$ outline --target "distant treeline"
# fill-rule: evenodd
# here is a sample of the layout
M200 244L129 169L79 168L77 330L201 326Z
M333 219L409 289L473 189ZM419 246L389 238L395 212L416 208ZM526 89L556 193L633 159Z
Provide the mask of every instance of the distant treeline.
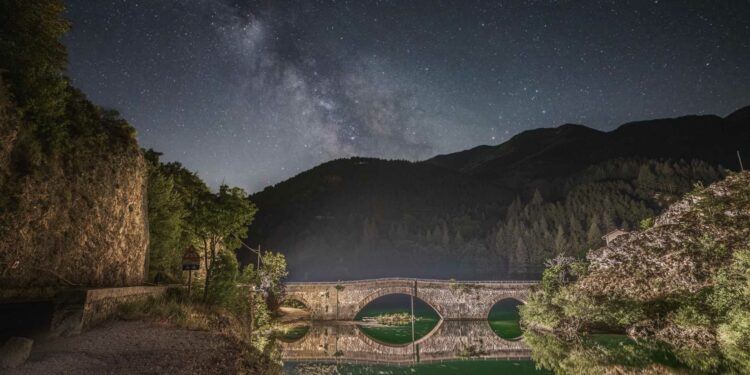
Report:
M294 278L308 279L378 277L382 275L468 278L537 277L542 273L544 261L558 254L579 255L602 244L602 235L616 228L628 230L634 228L692 189L695 183L709 183L719 179L725 174L714 166L701 161L632 159L616 159L594 165L561 181L558 197L548 200L537 191L529 198L524 199L506 190L480 182L472 177L419 163L355 158L325 164L251 197L261 207L257 222L250 230L251 238L264 238L277 247L285 249Z
M513 203L493 234L493 245L496 255L508 259L510 274L541 274L544 261L557 255L584 256L588 250L603 245L602 236L613 229L631 230L647 224L650 219L692 189L696 183L705 184L716 181L725 175L722 171L704 162L694 161L620 160L606 162L593 166L566 182L563 199L546 203L538 191L529 202L523 203L517 198Z

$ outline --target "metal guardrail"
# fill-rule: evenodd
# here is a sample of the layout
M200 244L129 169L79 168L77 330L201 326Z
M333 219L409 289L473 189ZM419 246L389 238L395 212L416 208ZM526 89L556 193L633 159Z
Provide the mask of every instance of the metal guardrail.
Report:
M412 278L392 277L387 278L363 279L351 280L329 281L292 282L286 282L285 285L336 285L379 282L385 281L432 282L446 283L465 284L512 284L525 285L530 284L534 285L539 284L540 280L455 280Z

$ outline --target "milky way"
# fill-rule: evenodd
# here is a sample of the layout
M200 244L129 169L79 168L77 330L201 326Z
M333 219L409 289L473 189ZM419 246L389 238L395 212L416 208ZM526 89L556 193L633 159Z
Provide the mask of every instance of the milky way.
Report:
M256 191L325 161L355 155L417 160L482 144L497 144L526 129L578 122L604 131L628 121L697 113L726 114L750 102L750 2L746 1L392 1L275 1L201 0L97 1L67 0L73 30L65 40L70 52L70 76L96 103L119 110L137 128L141 145L163 152L165 160L179 160L214 187L223 182Z

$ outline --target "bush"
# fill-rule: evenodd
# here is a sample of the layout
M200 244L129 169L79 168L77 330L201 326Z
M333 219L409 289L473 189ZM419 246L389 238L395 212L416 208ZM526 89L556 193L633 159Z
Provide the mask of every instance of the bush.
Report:
M718 339L722 352L727 359L733 363L740 373L750 374L750 311L744 310L735 310L730 313L728 322L719 326L718 331Z
M645 230L650 228L654 226L654 219L651 217L647 218L645 218L640 221L639 226L641 230Z
M238 290L236 285L238 281L239 267L238 263L234 254L228 251L221 251L216 259L211 271L206 300L208 304L226 307L229 307L236 303L238 295Z

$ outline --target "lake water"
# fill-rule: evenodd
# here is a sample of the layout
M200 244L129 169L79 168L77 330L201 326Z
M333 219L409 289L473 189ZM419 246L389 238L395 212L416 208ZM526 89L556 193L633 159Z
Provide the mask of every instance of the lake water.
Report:
M411 325L387 326L364 322L367 318L389 313L409 312L409 296L396 295L383 297L366 306L353 322L314 322L309 326L290 330L281 346L281 354L287 373L294 375L393 374L457 374L461 375L583 373L589 374L616 373L680 374L684 373L707 374L730 373L725 371L726 367L713 353L697 348L672 352L666 344L651 340L634 340L620 334L592 334L574 338L564 338L538 332L522 332L519 324L518 301L504 300L495 305L485 321L445 321L425 303L415 299L414 311L416 318L413 342Z
M284 368L288 374L301 375L332 375L336 374L367 375L404 375L408 374L427 375L452 375L456 374L467 375L484 375L513 374L523 375L538 374L552 374L549 372L535 369L535 364L529 360L520 361L506 360L466 360L441 363L436 363L401 366L369 364L290 362L285 364Z
M287 373L296 375L341 374L475 374L479 375L500 374L551 374L549 371L536 369L536 364L530 359L531 351L518 339L522 333L518 323L517 301L504 300L494 307L486 321L441 321L439 315L422 301L415 299L414 309L416 320L414 328L414 337L417 341L412 342L412 325L391 326L363 323L366 318L388 313L410 312L409 297L404 295L384 296L366 306L355 318L356 322L342 323L330 323L314 322L311 327L298 328L288 333L282 352Z

